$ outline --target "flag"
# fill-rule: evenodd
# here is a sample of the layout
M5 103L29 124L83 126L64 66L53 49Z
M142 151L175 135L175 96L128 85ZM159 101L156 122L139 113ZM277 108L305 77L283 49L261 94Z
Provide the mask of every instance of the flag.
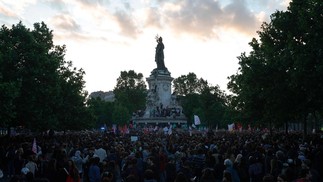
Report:
M171 124L168 131L168 135L171 135L172 133L172 126Z
M228 131L233 131L234 129L234 123L232 124L228 124Z
M125 133L128 134L130 133L129 127L126 126L126 128Z
M169 130L167 126L166 126L163 128L164 134L168 134L168 130Z
M112 127L114 133L116 134L117 132L117 125L115 124L113 124Z
M32 150L36 155L37 153L37 149L36 138L34 138L32 146Z
M200 125L201 123L199 117L196 115L194 115L194 124L196 125Z
M158 131L158 126L156 125L154 129L154 132Z
M148 128L146 126L143 128L144 134L148 134L149 132Z
M240 123L237 124L237 129L240 131L242 131L242 124Z

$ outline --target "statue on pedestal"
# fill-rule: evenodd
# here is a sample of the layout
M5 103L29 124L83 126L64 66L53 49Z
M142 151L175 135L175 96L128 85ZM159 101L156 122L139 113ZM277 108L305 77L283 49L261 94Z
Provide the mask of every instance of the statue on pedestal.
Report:
M180 103L175 93L173 94L171 93L172 87L172 83L173 79L170 72L168 70L165 65L164 58L164 46L162 36L161 38L158 34L155 38L157 43L155 54L155 60L157 67L152 70L150 76L146 80L149 86L146 99L146 107L142 118L134 118L133 123L146 123L154 124L158 125L158 123L167 124L173 123L178 124L187 124L186 118L183 112L182 107L178 104Z
M167 70L166 66L165 68L164 59L164 54L163 49L164 51L164 45L162 41L162 37L161 37L157 35L156 38L157 44L158 42L156 49L155 57L155 61L157 64L157 70Z

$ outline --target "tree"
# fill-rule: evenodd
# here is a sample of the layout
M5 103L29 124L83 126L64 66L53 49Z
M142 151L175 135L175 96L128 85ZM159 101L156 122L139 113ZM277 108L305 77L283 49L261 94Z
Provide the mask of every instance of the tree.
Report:
M18 96L18 92L17 88L20 87L16 85L20 83L12 82L4 82L0 80L0 126L4 126L5 127L9 125L10 123L16 116L14 101L17 96Z
M293 59L293 68L291 71L291 86L297 96L297 111L303 120L304 126L304 132L306 135L307 127L307 116L311 113L322 110L323 102L323 98L322 94L323 88L323 62L322 64L323 56L323 47L322 43L323 39L323 16L322 14L323 2L318 0L305 0L307 1L294 0L286 13L290 23L294 23L293 25L298 28L290 30L289 38L289 46L291 50L291 59Z
M120 104L116 104L114 108L114 111L112 115L113 121L113 123L115 123L119 125L122 125L127 124L131 117L130 113L129 115L129 110L125 106Z
M125 107L129 113L128 114L130 117L134 111L135 112L139 110L143 110L145 109L146 97L147 91L145 82L144 82L142 73L138 73L138 75L135 71L132 70L128 71L121 71L121 73L117 80L117 84L113 91L115 95L116 100L116 104L121 108ZM124 111L124 108L120 110ZM116 113L115 116L119 114L117 113ZM113 111L117 112L117 110Z
M200 96L200 102L204 112L204 121L207 126L211 128L222 123L224 118L224 113L227 107L226 104L226 96L223 91L219 90L219 86L208 86L203 89Z
M65 46L55 46L53 43L53 34L43 22L34 24L33 30L27 29L20 21L17 25L13 25L10 29L3 25L0 30L0 79L1 91L5 94L1 96L5 98L1 104L0 108L6 108L5 112L11 112L14 114L8 115L4 115L6 118L2 124L9 126L23 126L33 130L48 130L49 128L58 129L79 129L87 126L91 118L85 106L85 100L87 93L82 90L84 87L83 75L85 74L83 70L78 70L72 67L72 63L65 61L64 57L66 50Z
M230 81L228 87L234 94L233 99L234 107L244 114L245 118L271 124L272 120L276 126L304 117L304 131L306 131L306 118L308 114L322 109L322 91L322 32L322 23L323 17L321 12L323 3L317 0L295 0L290 3L287 12L278 11L271 15L271 23L263 23L261 29L258 33L260 40L253 39L250 43L252 50L248 56L244 53L238 58L240 66L237 74L230 77Z
M95 118L96 123L96 127L99 127L104 125L104 124L108 125L112 125L114 120L112 116L114 111L114 102L107 102L103 100L99 97L95 98L90 98L87 103L90 111L93 115Z
M223 91L219 90L219 86L213 86L209 85L207 81L202 78L198 79L194 73L190 73L187 75L183 75L173 80L174 86L174 92L179 95L180 95L181 99L181 104L183 108L184 112L190 122L194 120L193 116L198 115L202 122L209 127L213 127L214 125L222 122L223 116L224 111L226 107L226 96Z
M86 73L81 69L77 70L72 64L72 62L63 60L63 63L59 69L60 87L60 91L59 100L61 104L58 109L59 113L65 113L63 114L59 114L58 118L59 122L61 128L67 130L67 129L80 130L86 128L92 128L95 126L94 119L89 110L86 104L86 98L88 94L86 91L83 91L85 82L83 80L83 75Z
M198 114L197 111L198 111L200 115L202 111L200 102L199 97L199 96L200 95L192 93L194 94L189 94L185 96L180 96L180 104L183 108L184 115L187 117L188 124L189 123L193 121L194 121L194 115ZM201 118L202 120L205 118Z
M188 73L187 75L183 75L173 80L174 93L175 91L176 93L176 94L184 96L190 94L197 93L201 93L201 91L203 88L203 86L207 85L207 83L206 81L202 79L198 79L195 73Z

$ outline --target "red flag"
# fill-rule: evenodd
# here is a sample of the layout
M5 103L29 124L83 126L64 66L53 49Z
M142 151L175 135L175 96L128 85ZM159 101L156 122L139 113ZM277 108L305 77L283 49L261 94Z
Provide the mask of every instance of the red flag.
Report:
M124 129L126 134L129 134L130 130L129 132L129 128L125 123Z
M242 131L242 124L240 123L237 124L237 129L240 131Z
M37 153L37 149L36 138L34 138L32 146L32 150L36 155Z

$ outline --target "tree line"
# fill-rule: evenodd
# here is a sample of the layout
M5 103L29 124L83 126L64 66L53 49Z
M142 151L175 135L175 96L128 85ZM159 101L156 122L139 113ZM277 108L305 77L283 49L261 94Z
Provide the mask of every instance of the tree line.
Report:
M309 117L313 117L315 128L317 128L318 121L322 120L323 98L323 36L322 34L323 26L323 2L319 0L293 0L286 11L277 11L271 15L271 19L270 23L263 23L259 32L258 30L259 39L254 39L248 44L253 48L249 54L243 53L238 57L240 66L238 72L234 75L230 76L228 87L234 94L231 101L232 105L241 113L241 117L251 121L268 124L269 126L282 125L288 126L289 122L302 122L304 131L306 134Z
M71 61L66 61L64 57L66 52L66 46L53 45L53 37L52 30L49 30L45 23L35 23L32 31L26 27L20 22L10 28L3 25L0 30L0 126L5 127L16 126L21 126L35 130L41 131L58 128L61 129L81 129L85 127L91 127L92 123L88 122L93 117L86 107L86 98L87 94L84 90L84 83L83 77L85 73L83 69L78 69L74 67Z
M178 97L189 123L193 121L193 115L197 114L206 126L213 127L224 127L231 122L238 122L271 128L285 127L287 131L289 122L303 122L304 133L308 130L308 124L310 117L314 122L314 126L317 130L322 119L323 94L323 35L323 16L322 12L323 2L319 0L293 0L286 11L277 11L271 15L269 23L264 22L258 32L258 38L253 38L249 44L253 50L248 53L243 53L238 57L239 65L237 73L228 77L228 93L221 90L218 85L213 86L202 78L198 78L193 72L181 76L173 80L173 90ZM132 70L126 71L121 71L114 89L115 101L111 102L106 102L98 98L88 98L88 94L84 89L84 70L73 67L72 61L65 61L66 46L53 45L53 34L43 22L34 24L33 31L27 28L20 22L10 28L3 25L0 30L0 127L17 126L23 126L39 131L50 129L70 130L77 130L97 127L103 124L124 124L130 121L133 112L145 109L147 90L143 75Z

